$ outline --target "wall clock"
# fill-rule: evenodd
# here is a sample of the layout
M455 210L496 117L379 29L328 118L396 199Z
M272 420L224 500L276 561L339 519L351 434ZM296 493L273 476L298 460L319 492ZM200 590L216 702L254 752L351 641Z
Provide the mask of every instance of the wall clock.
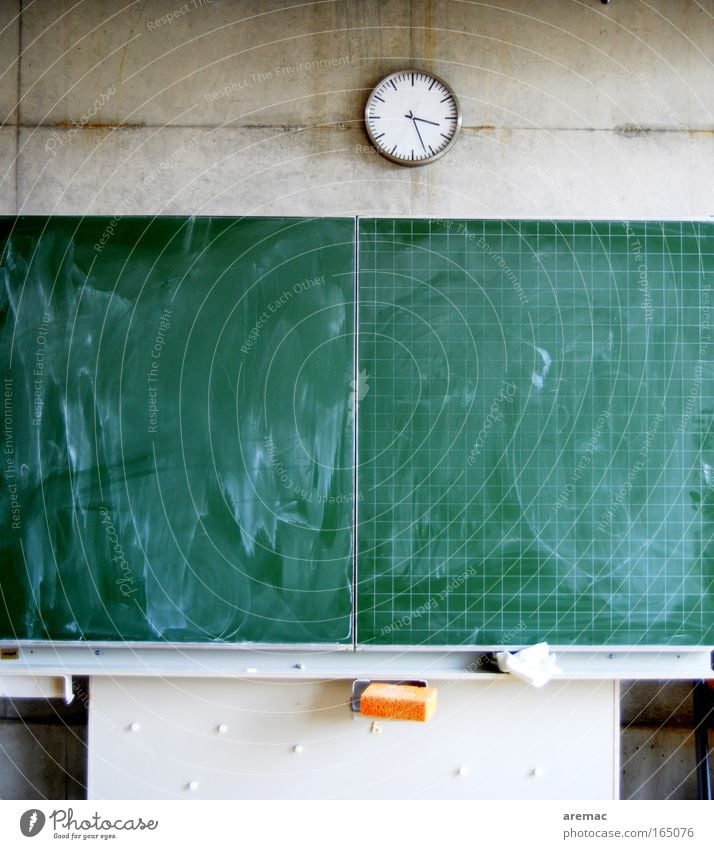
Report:
M440 78L428 72L415 70L406 70L392 73L380 81L370 94L365 107L365 122L368 135L378 152L394 163L410 166L426 165L444 155L454 143L460 129L462 118L458 102L451 88Z

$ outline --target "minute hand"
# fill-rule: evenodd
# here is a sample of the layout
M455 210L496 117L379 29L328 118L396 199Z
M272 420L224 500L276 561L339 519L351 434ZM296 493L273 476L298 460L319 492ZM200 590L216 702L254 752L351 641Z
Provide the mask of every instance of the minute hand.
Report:
M418 118L414 116L412 120L430 124L436 126L440 126L440 123L432 121L425 119Z

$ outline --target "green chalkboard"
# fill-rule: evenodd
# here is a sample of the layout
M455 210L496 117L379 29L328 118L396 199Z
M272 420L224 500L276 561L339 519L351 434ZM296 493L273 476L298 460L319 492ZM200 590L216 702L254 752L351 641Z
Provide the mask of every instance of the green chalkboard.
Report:
M695 646L714 643L714 347L711 336L711 289L714 282L714 225L689 223L362 220L359 229L359 425L357 643L387 646L510 646L546 640L555 645Z
M4 407L0 559L0 639L350 644L352 637L352 564L354 220L163 218L19 218L0 221L0 346Z
M566 646L694 646L714 643L714 361L711 334L714 225L689 223L362 220L340 219L116 218L0 218L0 355L4 409L0 501L0 639L407 646L516 646L543 640ZM354 315L359 314L356 361Z

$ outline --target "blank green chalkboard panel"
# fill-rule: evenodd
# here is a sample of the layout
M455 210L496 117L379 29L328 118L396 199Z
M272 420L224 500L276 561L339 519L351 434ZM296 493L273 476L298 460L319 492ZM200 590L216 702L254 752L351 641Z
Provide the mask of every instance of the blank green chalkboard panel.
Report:
M352 640L352 423L354 223L346 220L166 218L21 218L2 220L0 328L4 405L0 562L0 638L30 639L295 643L338 643Z
M360 222L359 429L358 644L514 646L544 640L556 645L703 645L714 643L714 347L711 336L711 289L714 278L714 227L710 224L364 220Z

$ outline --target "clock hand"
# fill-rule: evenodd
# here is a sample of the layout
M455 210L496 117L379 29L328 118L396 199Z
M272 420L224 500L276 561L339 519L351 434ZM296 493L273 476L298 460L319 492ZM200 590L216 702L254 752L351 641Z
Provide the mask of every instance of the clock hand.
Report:
M425 119L418 118L414 116L412 116L412 120L416 122L417 121L434 125L435 126L440 126L440 123L435 122Z
M415 119L413 119L413 125L416 131L423 149L425 153L426 151L426 147L423 140L417 124Z
M426 147L418 127L416 123L416 119L414 117L411 109L409 114L403 116L411 120L416 131L423 149L426 153Z

